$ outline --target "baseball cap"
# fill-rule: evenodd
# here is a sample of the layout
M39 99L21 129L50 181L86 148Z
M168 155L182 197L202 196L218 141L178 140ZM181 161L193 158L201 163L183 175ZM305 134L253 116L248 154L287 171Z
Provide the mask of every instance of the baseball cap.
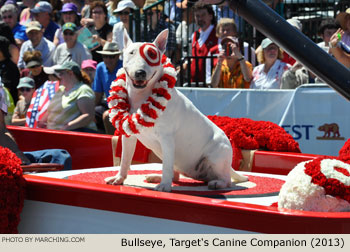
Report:
M65 23L62 27L62 31L64 32L66 30L70 30L74 32L77 31L77 27L74 23L69 22Z
M28 33L33 30L41 31L40 30L42 29L42 25L37 21L33 21L29 22L26 26L26 33Z
M62 65L58 65L54 68L55 72L65 71L66 70L70 70L77 74L81 74L80 67L76 62L72 61L65 61Z
M17 89L24 87L31 88L35 88L35 83L33 79L29 77L22 77L24 78L20 78L19 84L17 85Z
M136 9L136 5L132 2L134 1L128 0L123 0L119 2L116 9L113 12L114 14L122 11L127 8Z
M77 6L73 3L66 3L62 6L62 10L59 12L63 13L68 12L72 12L72 11L74 12L78 15L80 15L80 12L79 14Z
M29 11L32 13L36 13L34 14L38 13L45 12L51 13L52 11L52 7L50 3L45 1L39 1L39 2L35 4L34 8Z
M270 45L274 43L271 39L267 38L266 38L261 42L261 46L263 50L264 49L268 47Z
M93 60L89 59L82 61L81 67L82 69L89 68L89 67L95 69L96 69L97 65L97 62Z

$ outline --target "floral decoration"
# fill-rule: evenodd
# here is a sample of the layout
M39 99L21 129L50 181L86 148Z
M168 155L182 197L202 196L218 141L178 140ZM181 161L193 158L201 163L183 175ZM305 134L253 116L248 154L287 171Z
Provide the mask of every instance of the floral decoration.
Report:
M22 169L20 165L21 161L12 151L7 148L0 147L0 233L18 233L17 227L20 221L20 214L22 210L24 201L24 193L25 181L23 177Z

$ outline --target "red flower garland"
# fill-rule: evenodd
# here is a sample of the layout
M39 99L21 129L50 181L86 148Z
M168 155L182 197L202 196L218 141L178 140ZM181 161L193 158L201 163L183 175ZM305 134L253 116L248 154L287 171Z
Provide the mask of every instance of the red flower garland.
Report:
M25 181L23 177L23 173L20 165L21 161L14 153L7 148L0 147L0 233L18 233L17 227L19 223L20 219L20 214L22 210L24 201L24 191Z
M343 161L343 162L350 163L350 139L348 139L340 150L339 153L339 159Z
M246 118L233 118L222 116L209 116L207 117L225 132L231 143L233 150L233 168L237 170L239 168L242 157L241 149L252 150L256 149L286 152L295 152L300 153L299 144L295 141L291 135L286 132L283 128L274 123L265 121L256 121Z

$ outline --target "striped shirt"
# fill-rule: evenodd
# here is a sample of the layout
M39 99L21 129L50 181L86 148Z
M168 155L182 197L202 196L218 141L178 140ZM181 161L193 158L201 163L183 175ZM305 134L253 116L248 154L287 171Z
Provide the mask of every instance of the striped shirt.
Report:
M81 83L75 85L72 89L65 93L65 86L60 86L58 90L50 102L47 112L48 112L47 129L61 129L69 122L75 119L81 115L81 113L77 104L78 100L84 98L90 98L92 103L96 102L95 101L95 96L93 91L88 85ZM87 125L82 126L93 130L98 130L95 123L96 122L92 121Z

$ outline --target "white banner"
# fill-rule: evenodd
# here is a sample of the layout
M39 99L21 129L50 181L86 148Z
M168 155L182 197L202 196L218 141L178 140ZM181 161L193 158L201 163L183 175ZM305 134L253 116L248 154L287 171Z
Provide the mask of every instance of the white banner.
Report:
M281 126L295 138L298 142L303 153L330 155L338 156L338 152L350 135L350 119L349 115L350 107L350 103L343 97L326 85L306 85L294 90L260 90L238 89L218 89L196 88L178 88L183 94L189 98L200 111L206 115L212 115L229 116L235 118L249 118L256 120L271 121Z

